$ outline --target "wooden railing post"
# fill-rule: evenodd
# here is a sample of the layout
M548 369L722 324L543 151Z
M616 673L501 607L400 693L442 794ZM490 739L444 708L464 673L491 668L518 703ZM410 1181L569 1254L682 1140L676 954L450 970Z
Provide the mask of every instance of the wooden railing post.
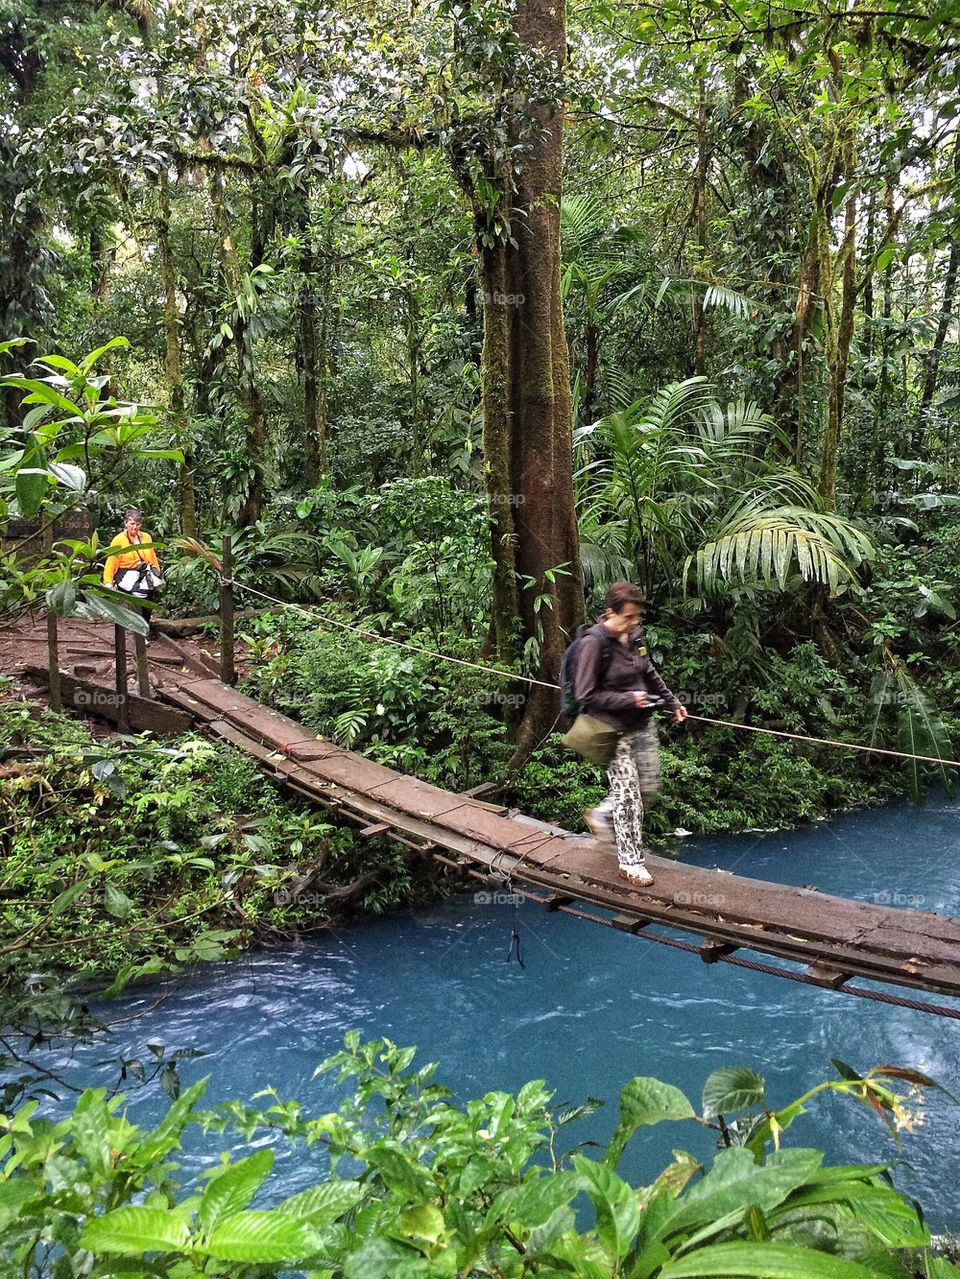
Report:
M58 712L62 710L62 699L59 660L58 629L58 621L56 613L48 608L46 620L47 630L50 704L52 709ZM53 552L53 518L44 526L43 539L43 549L46 556L51 557Z
M229 535L224 535L222 550L222 569L220 589L220 632L221 654L221 678L225 684L231 686L236 683L236 676L234 654L234 596L232 582L232 547Z
M115 624L115 656L116 668L115 687L118 700L117 709L117 721L119 731L124 733L129 732L130 724L127 685L126 637L124 628Z
M145 699L151 698L151 689L150 689L145 637L135 632L135 655L139 695Z

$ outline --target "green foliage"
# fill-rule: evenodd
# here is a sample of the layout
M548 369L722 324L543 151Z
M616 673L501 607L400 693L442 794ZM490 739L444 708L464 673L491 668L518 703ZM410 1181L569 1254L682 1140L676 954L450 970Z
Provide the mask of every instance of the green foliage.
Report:
M262 615L248 633L255 655L247 690L319 733L365 753L377 761L455 789L466 789L496 774L508 758L500 683L415 652L368 640L338 626L317 624L299 614ZM349 626L355 622L351 614L328 607L322 611Z
M0 1222L4 1262L52 1279L91 1275L278 1275L293 1269L350 1279L429 1275L628 1275L643 1279L714 1275L848 1279L958 1273L949 1263L930 1257L930 1234L915 1206L896 1192L883 1164L825 1167L821 1151L783 1145L783 1135L819 1093L835 1092L878 1112L891 1127L911 1124L916 1100L896 1090L936 1087L919 1073L889 1066L860 1074L839 1062L840 1079L821 1083L785 1108L767 1109L763 1079L747 1068L724 1067L706 1080L702 1117L679 1089L655 1079L636 1077L620 1093L620 1124L611 1143L594 1157L558 1149L558 1139L585 1108L550 1111L551 1094L542 1080L529 1082L515 1095L497 1091L459 1105L434 1078L435 1064L413 1069L414 1050L348 1033L344 1048L317 1068L352 1086L338 1110L313 1118L295 1101L275 1100L263 1111L234 1100L205 1115L198 1113L203 1081L182 1092L156 1130L144 1131L120 1113L123 1100L89 1089L59 1123L38 1117L34 1102L0 1121ZM721 1148L709 1164L682 1150L651 1184L634 1188L614 1171L622 1150L638 1128L667 1121L701 1124L718 1132ZM220 1132L232 1128L259 1148L248 1154L223 1155L186 1196L173 1177L188 1123ZM298 1145L324 1144L331 1164L325 1178L281 1199L273 1182L274 1150L260 1144L267 1133ZM573 1209L579 1195L589 1204L592 1224L581 1224Z
M19 397L23 420L0 435L0 527L8 516L38 517L47 525L66 512L89 507L92 500L118 487L131 463L148 459L183 460L178 450L145 447L158 425L153 411L133 402L119 401L110 391L111 375L95 373L96 365L116 349L130 346L126 338L117 337L89 354L78 364L61 355L45 355L33 361L37 377L19 373L0 378L0 384ZM137 613L122 605L101 584L103 552L95 532L90 542L71 540L30 557L30 567L21 566L13 555L9 562L10 573L0 577L0 612L20 609L42 597L50 610L62 616L76 615L112 623L146 634L147 624Z
M305 882L350 883L377 867L380 887L368 907L381 911L415 889L402 859L388 848L354 845L353 838L304 805L283 800L250 760L226 747L191 735L163 748L147 740L92 740L84 726L48 712L38 717L24 704L0 701L0 741L37 753L5 764L0 800L0 905L5 943L0 961L0 1020L6 1025L54 1028L84 1021L78 1006L79 992L94 981L114 996L135 978L230 955L253 940L280 930L322 926L330 917L323 890L302 892Z

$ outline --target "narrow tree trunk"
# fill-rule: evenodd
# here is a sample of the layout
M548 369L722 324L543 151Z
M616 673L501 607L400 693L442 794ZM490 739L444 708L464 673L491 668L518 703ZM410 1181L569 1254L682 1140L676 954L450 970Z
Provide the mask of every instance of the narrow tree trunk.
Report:
M960 270L960 241L955 236L951 241L949 255L937 328L931 349L926 358L912 456L919 457L922 445L922 438L927 416L936 388L942 352L954 309L958 274ZM952 164L954 179L960 178L960 142L954 142Z
M697 237L698 255L701 261L706 256L708 231L707 214L708 144L705 78L701 75L698 79L697 164L694 189L693 217ZM693 297L694 345L694 373L701 377L705 373L706 326L703 298L695 291Z
M515 626L519 608L517 592L513 487L511 477L511 425L508 396L511 368L508 314L505 305L494 306L493 299L507 296L506 248L499 242L494 248L484 248L482 257L484 303L483 312L484 335L482 365L483 437L485 481L491 522L492 554L494 563L492 616L497 656L506 662L515 659Z
M860 345L861 355L868 357L873 354L874 338L874 291L872 270L868 270L864 282L862 307L864 320ZM871 263L876 249L875 237L876 193L871 191L867 206L864 257L867 263Z
M599 328L592 315L586 326L584 338L585 353L584 376L582 404L583 421L588 423L592 421L597 407L597 396L596 389L599 361Z
M843 426L847 369L854 330L856 291L856 230L857 208L856 195L850 194L845 205L844 234L840 252L841 288L840 312L835 329L831 322L828 349L828 410L821 466L820 491L831 506L835 507L838 459ZM844 146L845 172L848 177L853 171L853 142L849 138Z
M781 407L780 417L791 438L792 460L797 468L803 467L806 453L807 411L807 375L808 349L820 282L821 255L819 250L821 213L817 210L800 263L793 322L789 340L789 358L786 370L780 382L777 399Z
M247 437L251 474L248 490L237 519L241 527L249 526L259 520L264 494L267 435L266 417L258 385L253 344L245 318L238 314L233 329L241 395L247 419ZM228 286L235 297L240 296L242 275L239 257L233 237L220 174L215 170L211 173L210 190L215 219L220 235L224 271ZM260 263L262 252L258 251L259 240L257 209L253 207L251 213L252 241L250 259L251 269Z
M943 348L955 306L958 274L960 270L960 240L954 238L951 243L939 318L933 344L927 357L918 416L918 432L914 447L918 449L921 443L921 436L927 412L934 396Z
M170 414L177 446L183 454L184 459L179 468L180 525L183 536L195 538L197 533L196 502L193 472L193 454L190 440L181 364L180 319L177 306L175 261L170 239L170 205L167 173L161 170L159 181L160 216L157 221L157 237L164 297L165 370Z
M417 479L421 474L424 446L421 416L420 371L421 345L419 308L411 283L406 300L405 312L406 348L408 366L411 457L411 475Z
M307 205L301 211L299 230L303 246L300 265L301 279L298 306L300 372L302 380L304 403L304 445L306 486L312 488L328 470L325 400L322 372L326 347L327 280L329 272L326 265L321 266L315 250Z

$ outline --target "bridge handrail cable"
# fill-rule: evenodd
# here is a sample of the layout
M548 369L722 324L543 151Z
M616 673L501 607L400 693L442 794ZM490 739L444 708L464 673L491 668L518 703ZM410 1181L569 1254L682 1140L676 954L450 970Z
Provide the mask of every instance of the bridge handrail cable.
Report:
M440 653L357 626L290 602L281 600L234 578L221 578L222 583L251 594L281 608L285 608L331 627L353 632L365 638L411 651L487 674L560 692L559 684L540 680L513 672ZM931 763L946 767L960 768L960 761L936 756L922 755L873 746L817 737L745 724L688 713L687 719L717 726L815 744L894 757L900 759Z

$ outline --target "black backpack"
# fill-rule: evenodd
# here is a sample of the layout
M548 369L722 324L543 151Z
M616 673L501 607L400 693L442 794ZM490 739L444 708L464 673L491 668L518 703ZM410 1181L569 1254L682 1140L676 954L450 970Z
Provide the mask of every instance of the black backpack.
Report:
M576 652L583 638L593 626L587 625L580 625L577 630L575 637L565 651L562 659L560 671L560 682L562 693L562 709L564 714L572 718L579 714L581 709L575 694L576 662ZM610 663L611 654L608 642L602 648L600 654L601 668L599 673L602 680Z

